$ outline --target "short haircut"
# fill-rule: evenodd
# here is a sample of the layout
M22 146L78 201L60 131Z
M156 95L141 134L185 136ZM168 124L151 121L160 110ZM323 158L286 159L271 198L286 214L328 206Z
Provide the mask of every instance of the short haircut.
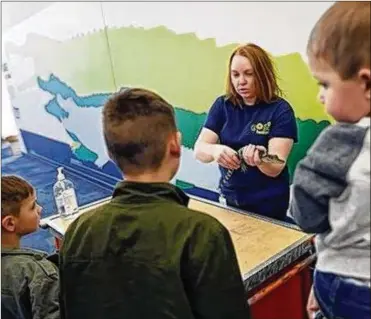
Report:
M104 136L107 148L112 159L119 167L124 174L138 174L150 170L154 171L160 167L165 155L168 139L171 134L177 132L173 107L159 95L146 89L132 88L116 94L107 101L103 110L103 128Z
M370 67L370 2L337 2L328 9L321 17L315 25L311 32L307 46L307 52L310 59L324 61L333 69L336 71L343 80L353 78L362 67Z
M269 54L262 48L255 44L249 43L249 44L238 46L232 53L229 60L228 69L228 73L226 89L226 96L231 100L233 104L238 105L242 102L241 98L233 86L231 79L231 64L234 56L238 55L247 58L250 62L253 68L257 97L257 101L262 101L268 103L274 101L280 96L282 96L282 92L278 84L276 72L274 64Z
M17 176L11 175L6 176L1 176L1 213L2 217L5 216L12 215L18 217L19 215L22 204L23 201L27 199L34 194L34 188L28 182L21 178Z

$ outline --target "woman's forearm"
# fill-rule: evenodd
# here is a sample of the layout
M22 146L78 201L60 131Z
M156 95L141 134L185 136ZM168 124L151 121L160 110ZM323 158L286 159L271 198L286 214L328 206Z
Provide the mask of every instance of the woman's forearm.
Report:
M271 177L276 177L281 173L284 168L286 164L281 164L267 163L263 162L259 165L257 165L258 169L264 174Z
M273 138L269 140L268 150L267 150L269 154L275 154L281 159L285 161L285 163L279 164L262 162L262 163L258 165L258 169L264 174L273 178L278 176L284 169L286 165L288 157L291 151L293 144L293 140L285 138Z
M204 163L209 163L213 161L214 161L214 153L215 147L218 145L199 141L195 143L195 158Z

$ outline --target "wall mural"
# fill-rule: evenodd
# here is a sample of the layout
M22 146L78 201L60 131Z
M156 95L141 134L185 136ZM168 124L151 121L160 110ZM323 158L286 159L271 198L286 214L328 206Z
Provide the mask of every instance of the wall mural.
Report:
M228 57L237 44L217 45L215 39L200 39L195 32L179 34L164 26L146 28L135 26L116 27L107 25L100 14L100 19L92 30L65 39L53 38L41 33L23 31L24 40L17 43L11 40L5 41L5 52L11 75L8 80L13 106L19 113L17 124L21 130L26 150L45 156L66 165L73 161L105 173L119 177L119 173L109 159L104 145L101 123L101 109L108 97L122 87L144 87L156 91L169 101L175 108L177 124L183 136L183 153L181 167L175 181L184 188L194 186L216 191L219 175L216 164L203 165L194 159L193 147L209 108L217 96L223 95ZM299 52L277 55L272 52L284 94L295 110L299 132L299 142L295 145L288 162L291 177L297 163L305 154L320 132L332 121L325 113L323 107L316 101L317 85L310 73L307 65ZM89 6L92 15L97 17L102 7L94 3Z

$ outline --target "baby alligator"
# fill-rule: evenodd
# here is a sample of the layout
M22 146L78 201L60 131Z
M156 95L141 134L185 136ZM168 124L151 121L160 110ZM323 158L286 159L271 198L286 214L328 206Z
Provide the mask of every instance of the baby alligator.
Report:
M261 150L259 150L259 156L262 161L263 162L268 163L281 164L285 163L285 161L281 159L276 155L270 154ZM241 169L244 173L248 168L248 166L246 163L243 158L243 153L244 147L243 147L238 150L237 155L241 162ZM228 182L234 171L233 169L229 169L223 179L220 185L219 189Z

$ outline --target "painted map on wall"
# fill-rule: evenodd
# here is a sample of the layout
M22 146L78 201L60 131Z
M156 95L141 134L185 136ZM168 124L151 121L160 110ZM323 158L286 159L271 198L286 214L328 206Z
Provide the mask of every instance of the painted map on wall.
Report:
M216 97L224 93L228 57L238 43L218 47L214 39L199 39L195 33L178 34L163 26L151 28L133 27L105 27L61 41L38 34L28 33L23 44L5 43L5 49L10 65L22 65L21 75L15 74L15 78L22 79L15 86L17 91L14 95L14 103L20 110L26 130L35 131L38 115L47 120L46 126L35 133L59 140L70 145L73 155L83 163L93 164L98 170L103 168L109 161L104 144L101 123L101 112L103 104L111 94L123 87L143 87L156 91L172 104L175 108L177 124L183 136L183 153L181 167L176 179L182 182L213 190L217 187L219 176L216 164L202 164L195 160L193 154L194 144L206 117L207 112ZM306 153L308 149L318 135L331 121L316 99L318 87L300 53L295 53L273 56L285 96L295 110L299 132L299 142L294 147L289 159L289 169L292 174L297 163ZM29 123L30 117L34 117L34 124Z

